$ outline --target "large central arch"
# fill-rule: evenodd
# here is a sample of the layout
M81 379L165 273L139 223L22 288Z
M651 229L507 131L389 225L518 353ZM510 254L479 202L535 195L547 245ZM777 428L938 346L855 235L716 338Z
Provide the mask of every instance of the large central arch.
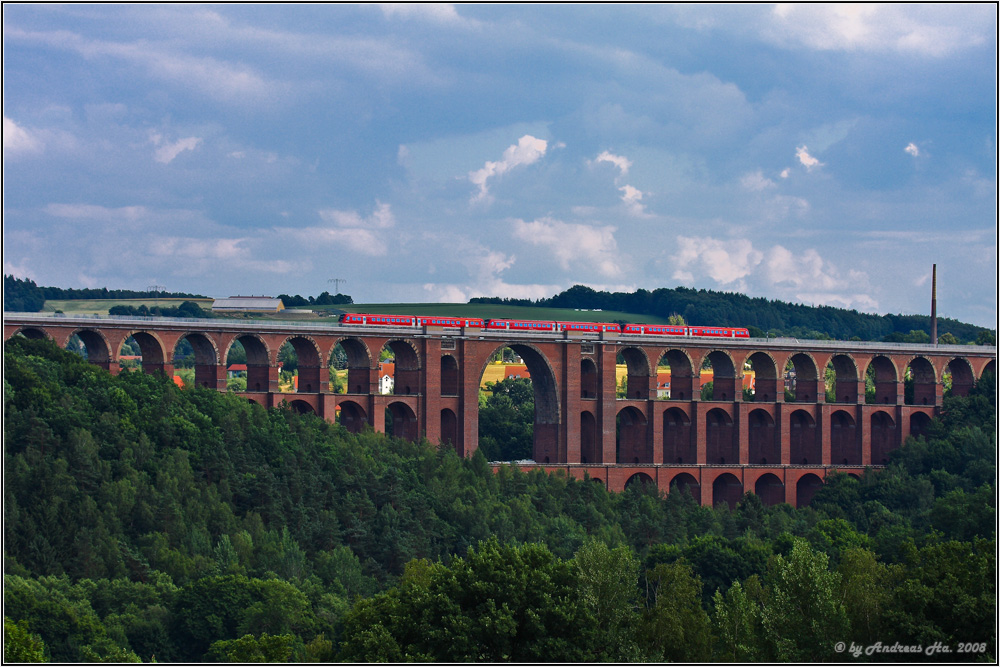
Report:
M556 375L549 360L539 349L530 344L506 342L498 344L486 358L479 371L479 378L483 377L490 358L497 352L509 347L522 359L530 376L533 390L534 403L533 456L534 460L540 463L566 462L567 454L560 438L561 434L562 416Z

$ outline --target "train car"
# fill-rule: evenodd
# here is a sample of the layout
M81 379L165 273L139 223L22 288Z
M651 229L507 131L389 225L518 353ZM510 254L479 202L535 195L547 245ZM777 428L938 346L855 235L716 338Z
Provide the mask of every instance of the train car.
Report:
M417 316L417 323L421 326L436 326L452 328L482 328L485 323L483 319L479 318L449 317L437 316Z
M682 325L639 324L626 324L623 330L623 334L631 334L665 336L684 336L689 335L688 328Z
M340 317L340 324L359 325L398 326L416 326L416 317L408 315L392 315L372 314L346 313Z
M691 336L701 337L730 338L749 338L749 333L747 329L743 328L717 327L693 327L688 327Z
M539 321L527 320L505 319L491 319L486 322L486 329L518 331L556 331L556 322L552 321Z
M608 331L618 333L622 332L619 324L615 323L598 323L576 322L556 322L558 332L559 331L600 332Z
M721 338L750 338L746 328L644 324L626 324L623 329L618 323L568 322L509 319L490 319L437 316L422 316L345 313L340 319L341 324L387 326L434 326L450 328L482 328L493 330L552 332L562 331L581 332L611 332L635 335L664 336L683 336Z

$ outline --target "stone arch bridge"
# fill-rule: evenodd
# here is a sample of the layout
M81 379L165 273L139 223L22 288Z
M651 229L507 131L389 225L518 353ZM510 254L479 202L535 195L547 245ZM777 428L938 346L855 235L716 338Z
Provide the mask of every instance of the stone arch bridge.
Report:
M668 338L575 332L521 332L425 327L351 326L270 321L188 320L165 318L91 318L4 313L4 341L17 334L32 338L50 338L64 348L75 334L82 341L90 361L116 374L123 342L131 336L141 349L143 371L173 373L174 352L185 338L193 349L196 385L225 391L227 353L239 341L247 355L247 398L269 408L284 402L357 431L366 426L409 439L426 438L468 456L477 448L479 384L491 356L505 346L514 349L528 367L535 394L534 461L520 464L598 481L616 492L635 482L654 483L661 489L684 488L703 504L735 503L746 490L758 494L765 503L807 503L827 475L836 470L859 476L866 466L881 466L908 435L920 434L940 407L947 375L954 394L965 395L987 371L996 372L996 347L797 340ZM299 379L296 393L279 392L278 350L286 341L297 351ZM395 356L395 393L384 395L378 391L378 353L387 346ZM347 355L347 393L331 393L330 358L338 344ZM657 398L657 367L668 365L671 372L670 399ZM707 360L713 371L712 400L701 400L700 371ZM616 361L627 364L627 395L617 396ZM742 377L752 368L756 391L745 396ZM866 376L874 385L874 398L866 395ZM832 375L832 402L828 401L827 377Z

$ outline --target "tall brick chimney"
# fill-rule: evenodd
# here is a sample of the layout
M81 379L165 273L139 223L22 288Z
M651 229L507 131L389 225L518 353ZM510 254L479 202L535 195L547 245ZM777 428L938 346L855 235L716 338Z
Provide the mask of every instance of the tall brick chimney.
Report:
M932 290L931 313L931 344L936 346L938 344L937 327L936 304L936 264L934 264L932 270Z

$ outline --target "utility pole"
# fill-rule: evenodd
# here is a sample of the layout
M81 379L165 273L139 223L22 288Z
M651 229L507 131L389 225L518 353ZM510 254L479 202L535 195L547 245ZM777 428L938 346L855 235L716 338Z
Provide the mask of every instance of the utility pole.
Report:
M346 279L338 278L332 278L328 279L328 283L332 281L335 285L335 293L339 295L339 283L348 281Z
M147 285L147 291L155 294L154 298L155 300L154 302L157 307L158 305L159 293L165 291L165 286L159 285Z

